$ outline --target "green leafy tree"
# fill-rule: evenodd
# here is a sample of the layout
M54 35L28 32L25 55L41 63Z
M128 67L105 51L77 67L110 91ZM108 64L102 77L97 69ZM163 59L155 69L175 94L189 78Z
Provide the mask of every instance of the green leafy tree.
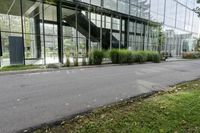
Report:
M162 26L159 26L158 29L158 35L159 33L158 42L159 42L158 45L158 51L160 54L161 50L161 49L165 42L165 34L162 28Z
M195 51L196 51L200 52L200 39L197 40L197 46L196 44Z
M195 49L196 51L200 52L200 37L197 41L197 45ZM194 10L198 15L199 18L200 16L200 7L196 7ZM200 4L200 0L196 0L198 1L196 2Z
M194 10L198 15L199 18L200 16L200 7L196 7ZM197 3L200 3L200 0L197 0Z

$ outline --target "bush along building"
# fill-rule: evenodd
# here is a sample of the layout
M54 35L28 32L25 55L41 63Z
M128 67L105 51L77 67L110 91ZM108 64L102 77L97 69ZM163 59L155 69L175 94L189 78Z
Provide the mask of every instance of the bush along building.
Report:
M91 51L96 50L127 49L135 51L139 51L148 50L165 52L168 56L180 56L183 51L190 51L197 41L199 30L199 20L197 14L192 11L196 6L196 0L5 0L0 0L0 32L1 39L0 48L1 64L2 66L19 64L39 64L62 63L66 62L66 57L74 57L83 58L83 56L88 56Z

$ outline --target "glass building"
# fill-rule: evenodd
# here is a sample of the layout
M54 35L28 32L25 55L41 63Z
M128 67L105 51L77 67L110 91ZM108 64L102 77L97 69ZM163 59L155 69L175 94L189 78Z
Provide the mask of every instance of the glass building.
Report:
M199 34L199 20L198 15L192 11L197 5L196 0L0 0L0 29L1 43L0 47L1 65L24 64L38 64L61 63L65 63L66 59L66 54L73 56L77 55L80 59L94 49L103 49L107 50L114 49L145 50L158 50L160 33L160 29L162 28L165 34L165 38L164 45L162 45L161 50L171 56L180 56L182 52L192 51Z

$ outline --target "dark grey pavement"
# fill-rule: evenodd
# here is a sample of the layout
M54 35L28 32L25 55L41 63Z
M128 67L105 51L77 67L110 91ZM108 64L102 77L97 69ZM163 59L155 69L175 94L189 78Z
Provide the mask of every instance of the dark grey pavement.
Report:
M200 60L193 61L186 61L172 62L157 64L148 64L138 65L122 66L106 67L71 70L65 70L53 72L33 73L26 74L8 75L0 76L0 133L8 133L15 132L22 129L54 121L81 111L91 108L107 104L121 100L125 98L136 96L141 94L165 88L168 86L185 81L200 78Z

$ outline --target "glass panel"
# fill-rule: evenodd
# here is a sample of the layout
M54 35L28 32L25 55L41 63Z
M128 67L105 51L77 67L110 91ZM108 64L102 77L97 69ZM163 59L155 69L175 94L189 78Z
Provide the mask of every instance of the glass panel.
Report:
M54 63L59 63L58 56L58 46L57 25L55 24L50 23L53 22L57 22L57 11L55 6L45 4L44 7L45 11L44 9L44 21L46 21L44 26L45 28L45 46L46 58L46 62L47 64ZM42 28L42 23L41 26Z
M10 53L9 46L10 46L9 42L9 38L12 37L21 37L22 39L22 30L21 15L21 11L20 0L14 0L16 1L10 0L3 1L1 0L0 3L0 5L4 5L0 7L0 24L1 36L2 46L3 56L2 60L1 65L4 66L10 65Z
M39 2L35 2L27 0L23 0L23 4L24 20L24 36L25 52L26 64L44 64L44 45L41 41L43 37L41 34L41 31L43 31L43 28L40 23L40 18L42 18L42 4Z
M165 24L171 26L175 27L173 26L175 26L176 14L176 2L173 0L167 0L166 3L166 7L165 20Z
M193 14L193 12L191 10L187 9L186 11L186 15L185 26L185 30L190 31L192 30Z
M62 8L63 22L63 44L64 58L64 62L66 62L66 57L70 58L70 62L72 63L73 62L73 58L76 57L77 53L77 47L79 40L78 41L78 36L76 34L79 32L76 32L76 24L78 27L78 23L76 23L76 12L75 8L74 10L73 10L65 8ZM79 14L81 16L87 13L83 12ZM84 27L87 29L88 29L88 27ZM77 22L81 22L79 21L77 21ZM78 29L80 29L79 27Z
M114 10L116 11L117 9L117 0L104 0L104 7L109 9Z
M122 13L129 14L129 0L118 0L118 11Z
M101 6L101 0L91 0L91 4L99 6Z
M151 18L150 19L157 22L161 22L162 24L164 17L163 19L164 15L164 10L165 0L151 0Z
M177 16L176 27L182 29L184 29L185 20L185 16L186 8L180 4L178 4L177 7Z

